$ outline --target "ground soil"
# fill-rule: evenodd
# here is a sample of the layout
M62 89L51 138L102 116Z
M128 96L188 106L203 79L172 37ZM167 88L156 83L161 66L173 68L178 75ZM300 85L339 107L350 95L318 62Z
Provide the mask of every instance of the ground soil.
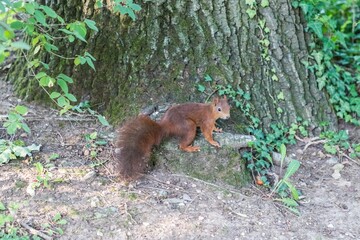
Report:
M190 177L185 174L173 173L159 166L139 180L126 186L108 177L106 168L102 164L113 157L113 147L111 143L114 137L114 129L102 127L93 117L80 115L59 116L58 112L49 108L23 102L15 97L9 84L0 80L0 115L2 122L8 110L19 103L26 105L29 109L27 122L32 132L28 134L21 133L18 137L30 144L41 144L41 150L33 154L33 157L14 161L0 166L0 201L8 207L16 203L19 208L14 214L16 222L12 224L19 229L19 233L28 233L32 230L38 230L49 236L59 227L63 230L63 235L53 233L54 239L220 239L360 239L360 230L358 222L360 210L359 164L349 159L324 154L322 144L313 144L304 151L305 143L299 142L296 146L291 148L291 157L301 161L301 168L292 178L293 183L304 194L299 206L300 216L294 215L268 196L268 191L252 184L242 188L238 188L219 182L211 183ZM28 186L36 181L37 172L34 166L35 162L40 162L48 169L51 188L41 186L31 193ZM97 131L100 137L108 140L108 145L92 148L98 152L96 158L91 158L91 149L87 148L88 143L83 136ZM57 224L52 219L58 212L67 223L63 225ZM0 138L8 138L4 128L0 128ZM359 136L359 129L353 128L350 132L354 137ZM334 167L343 167L339 174L334 175ZM54 161L51 157L54 153L60 155Z

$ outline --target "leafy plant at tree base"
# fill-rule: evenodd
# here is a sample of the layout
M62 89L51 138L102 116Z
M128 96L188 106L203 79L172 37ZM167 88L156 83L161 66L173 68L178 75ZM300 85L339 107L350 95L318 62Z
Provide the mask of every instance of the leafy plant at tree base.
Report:
M277 152L281 152L281 164L280 169L282 169L284 160L286 155L286 145L296 143L295 135L299 133L307 138L308 134L307 128L309 124L307 121L303 121L299 118L297 123L293 123L290 127L286 127L280 124L273 124L270 126L270 130L265 133L262 129L259 129L259 124L260 120L250 114L251 105L248 103L251 97L250 94L239 88L236 92L231 86L214 85L215 90L212 92L217 92L221 95L227 95L234 101L236 106L241 110L244 115L250 119L250 125L247 129L248 132L256 138L256 140L249 143L249 151L245 151L242 157L247 160L248 164L247 165L257 183L264 185L269 188L272 188L271 197L276 193L280 198L274 200L283 202L284 206L294 213L299 214L297 201L299 197L298 191L290 181L290 177L297 171L300 165L300 161L294 160L290 161L286 172L281 180L272 187L267 178L269 170L273 165L272 153ZM207 89L204 85L198 83L198 91L205 93ZM205 82L212 83L212 79L208 74L205 78ZM210 93L209 97L214 93Z
M291 184L290 177L295 173L296 173L300 166L300 162L296 160L291 160L284 175L273 187L270 196L271 198L274 193L281 197L279 198L275 198L274 200L282 202L286 208L290 210L292 212L298 215L300 214L299 210L297 209L298 205L297 201L299 200L299 192L292 183ZM281 172L286 155L286 147L283 143L280 147L281 159L280 170L280 174L281 176Z
M326 140L324 144L324 150L328 153L334 155L339 155L340 157L344 156L352 158L360 158L360 144L358 143L350 143L348 134L345 130L341 130L337 132L329 131L327 131L320 134L320 138Z
M319 89L324 89L328 94L330 102L333 105L338 117L359 126L360 122L360 98L359 94L360 82L360 6L357 1L323 0L304 0L302 1L293 1L293 6L302 8L307 21L307 30L313 34L314 42L310 46L312 50L310 57L310 61L303 61L303 64L315 73Z

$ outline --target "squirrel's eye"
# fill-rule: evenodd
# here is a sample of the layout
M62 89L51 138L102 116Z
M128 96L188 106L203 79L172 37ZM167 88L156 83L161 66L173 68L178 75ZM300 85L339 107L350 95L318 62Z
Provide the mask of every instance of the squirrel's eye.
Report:
M219 107L218 106L218 111L221 112L221 108Z

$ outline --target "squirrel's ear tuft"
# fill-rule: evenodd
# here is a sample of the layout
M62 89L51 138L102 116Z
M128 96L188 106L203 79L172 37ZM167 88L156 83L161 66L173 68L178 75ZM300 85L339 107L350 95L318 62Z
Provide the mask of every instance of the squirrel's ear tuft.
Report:
M219 102L219 98L218 97L214 97L213 101L212 101L214 105L217 105Z
M223 98L225 100L227 100L227 96L225 94Z

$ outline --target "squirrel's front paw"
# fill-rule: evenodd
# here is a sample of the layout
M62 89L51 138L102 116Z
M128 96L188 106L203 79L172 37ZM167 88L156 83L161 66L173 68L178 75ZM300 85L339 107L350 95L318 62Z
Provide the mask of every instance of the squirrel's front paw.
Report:
M211 141L213 142L210 142L210 144L216 147L221 147L219 143L215 141Z

